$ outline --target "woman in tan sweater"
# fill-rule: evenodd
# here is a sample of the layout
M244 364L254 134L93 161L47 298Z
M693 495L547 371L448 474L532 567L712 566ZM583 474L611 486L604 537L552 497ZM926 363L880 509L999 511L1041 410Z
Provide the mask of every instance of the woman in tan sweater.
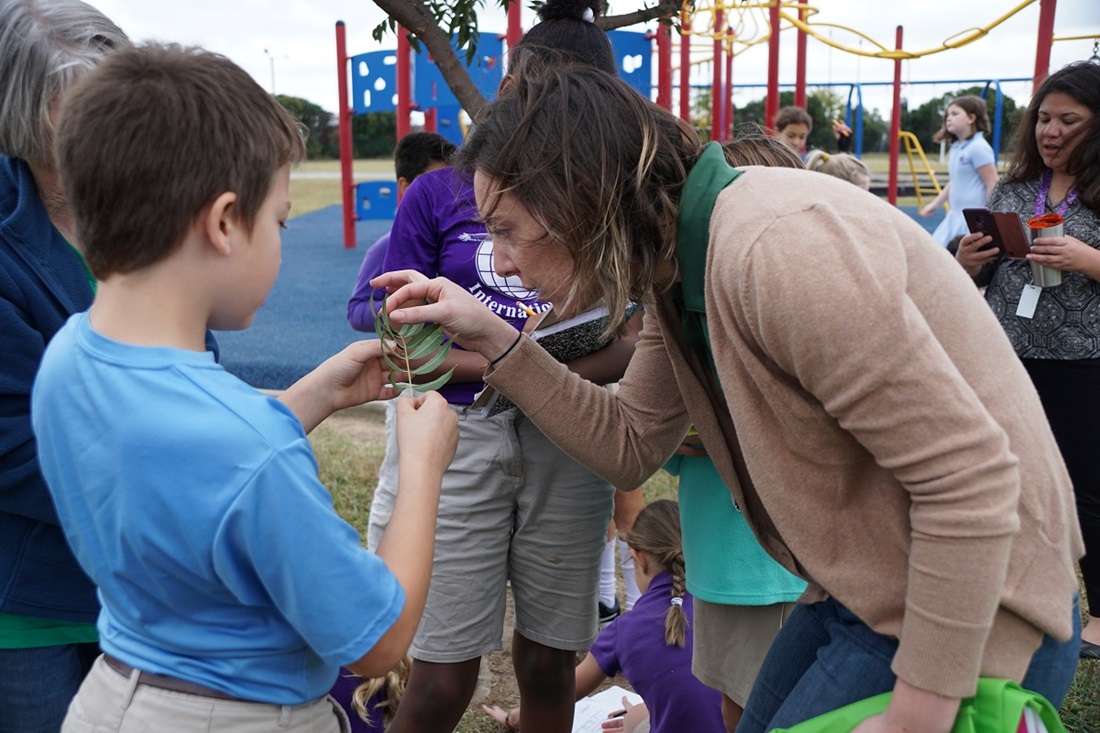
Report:
M795 169L728 169L717 146L702 147L692 131L618 81L587 69L541 72L496 102L462 150L460 164L472 172L480 212L494 236L498 274L514 276L552 302L603 302L616 314L632 299L646 302L645 327L617 396L573 376L528 338L504 328L472 296L448 282L401 271L373 281L391 290L390 307L396 322L436 321L489 362L485 380L507 395L566 451L623 489L638 485L665 461L692 424L768 553L811 584L764 664L737 731L754 732L789 726L857 699L893 689L894 697L885 714L865 721L858 731L949 732L961 697L973 694L978 676L1013 678L1059 703L1072 678L1078 650L1074 563L1082 553L1070 483L1034 390L1008 342L965 273L912 220L846 183ZM706 247L705 266L691 267L691 252Z

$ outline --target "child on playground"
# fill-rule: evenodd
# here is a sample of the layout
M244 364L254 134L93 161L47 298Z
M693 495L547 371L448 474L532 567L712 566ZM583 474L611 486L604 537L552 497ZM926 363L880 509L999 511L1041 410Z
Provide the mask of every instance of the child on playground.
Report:
M774 121L774 126L779 138L805 159L807 139L813 127L813 119L805 109L795 106L788 106L779 110Z
M357 532L336 514L305 434L335 410L393 393L385 387L378 342L353 343L273 400L226 373L205 350L205 329L245 329L271 288L280 262L280 230L289 214L289 166L305 156L300 127L247 73L222 56L195 49L152 45L115 52L67 95L58 133L58 157L77 232L99 286L91 311L73 316L48 347L33 391L32 414L41 465L73 553L97 586L102 605L98 624L103 652L72 703L63 730L252 731L345 731L346 717L328 694L341 664L367 676L383 675L404 655L420 616L429 578L440 481L456 445L455 420L437 394L401 400L398 425L403 452L400 499L376 556L363 550Z
M831 154L820 150L814 150L806 157L805 168L809 170L818 172L845 180L866 191L870 190L870 173L866 165L857 157L848 153L835 153Z
M651 733L671 733L682 730L697 733L719 733L723 731L719 694L692 676L692 630L693 600L685 585L685 568L679 510L676 501L664 499L649 503L638 515L626 538L634 563L634 573L642 594L631 611L617 618L601 632L586 656L576 668L575 679L577 701L591 694L606 679L621 673L641 697L648 712ZM483 710L511 730L518 730L519 707L506 712L497 706L483 706Z
M413 132L402 137L395 147L394 154L396 181L396 195L400 201L408 187L420 174L446 167L457 147L439 134L428 132ZM372 244L366 252L351 296L348 301L347 314L349 324L357 331L374 333L374 316L380 306L382 294L369 286L369 281L383 272L383 265L391 236L388 231Z
M934 238L946 248L953 238L970 233L962 213L965 208L983 208L998 178L994 151L983 136L991 130L985 99L974 96L962 96L954 99L948 106L945 112L943 125L932 139L937 142L947 141L951 143L948 166L949 180L939 194L920 211L921 216L930 217L946 200L950 203L949 211L933 233Z

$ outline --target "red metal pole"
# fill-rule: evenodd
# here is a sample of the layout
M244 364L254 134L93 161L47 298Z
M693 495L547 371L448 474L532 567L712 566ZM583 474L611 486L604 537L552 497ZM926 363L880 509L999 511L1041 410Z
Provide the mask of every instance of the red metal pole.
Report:
M353 151L352 144L352 131L351 127L352 115L348 100L348 59L346 51L346 31L344 21L337 21L335 25L336 38L338 92L338 135L340 156L342 200L343 236L345 249L356 247L355 234L355 212L352 192L354 187L352 168Z
M796 84L794 100L794 105L803 109L807 109L806 71L807 35L800 27L797 31L796 70ZM804 24L808 17L808 0L799 0L799 18Z
M412 108L411 83L411 46L407 36L407 32L402 25L396 25L397 42L396 79L397 87L396 134L398 142L411 131L410 113Z
M671 39L671 26L659 22L656 33L658 65L657 105L669 111L672 109L672 83L671 68L672 62Z
M901 116L901 86L902 62L899 57L894 63L893 101L890 127L888 201L891 205L896 205L898 189L898 173L899 139ZM902 48L903 28L900 24L896 29L896 48L899 52Z
M437 108L433 107L425 110L424 132L438 133L438 119Z
M1038 32L1035 68L1033 80L1033 94L1049 73L1050 56L1053 39L1056 0L1040 0L1040 14Z
M715 39L713 45L713 51L714 55L711 103L711 141L722 141L722 132L724 128L724 114L723 93L724 89L722 81L723 63L723 43L721 39L723 12L720 8L716 8L714 18L714 29Z
M510 0L507 7L507 22L506 41L509 53L521 39L523 35L522 24L522 4L520 0Z
M780 13L779 0L772 0L769 14L771 34L769 41L768 68L768 89L765 112L765 124L768 129L772 129L779 107L779 67Z
M734 128L732 99L733 87L733 48L732 44L734 35L732 29L727 28L727 45L725 61L725 89L723 110L725 119L724 132L725 133L724 140L730 140L733 138L733 126Z
M686 11L682 11L681 16L682 32L680 38L680 66L679 73L680 83L679 106L679 115L683 121L690 122L690 79L691 57L691 39L690 35L691 23L691 15Z

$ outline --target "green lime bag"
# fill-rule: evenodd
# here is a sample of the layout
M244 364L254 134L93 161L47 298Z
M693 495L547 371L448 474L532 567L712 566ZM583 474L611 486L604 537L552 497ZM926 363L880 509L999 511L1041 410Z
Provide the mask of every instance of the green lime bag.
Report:
M1002 679L982 678L978 683L976 695L962 701L952 733L1037 733L1045 728L1048 733L1066 733L1054 707L1041 695L1024 689L1014 682ZM772 733L849 733L864 719L883 712L889 703L892 693L884 693L851 704L786 729L776 729Z

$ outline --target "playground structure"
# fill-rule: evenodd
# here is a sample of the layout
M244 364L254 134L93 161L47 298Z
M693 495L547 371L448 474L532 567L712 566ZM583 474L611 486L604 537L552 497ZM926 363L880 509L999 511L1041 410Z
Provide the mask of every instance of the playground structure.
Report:
M971 28L947 37L940 45L915 52L903 49L903 27L897 26L892 49L858 31L833 24L809 22L818 11L805 0L699 0L692 11L681 11L678 27L662 22L653 33L610 31L622 77L665 109L673 110L674 73L678 80L678 115L691 122L692 69L707 64L711 71L711 140L728 140L733 131L733 60L738 54L765 43L768 49L767 84L740 84L737 88L766 87L765 121L769 128L778 110L780 86L779 78L780 38L784 30L796 33L796 75L793 104L805 108L807 99L806 52L809 37L846 53L893 61L894 81L813 84L849 87L843 120L853 129L854 154L861 155L863 139L863 86L891 86L893 94L890 118L888 200L897 203L901 128L902 62L959 48L979 39L1030 5L1040 4L1033 76L998 79L967 79L905 82L911 84L984 84L982 95L996 94L992 146L997 152L1002 138L1003 82L1030 82L1036 87L1047 75L1054 41L1086 40L1094 36L1053 37L1056 0L1026 0L983 27ZM396 205L395 184L375 182L354 184L351 172L351 116L376 111L396 111L398 139L410 130L410 113L415 109L424 112L424 128L461 143L463 131L459 106L425 49L413 53L403 28L396 27L397 50L347 56L344 28L342 21L336 28L341 107L339 112L344 210L344 246L354 246L354 220L390 218ZM502 76L506 51L521 37L521 2L508 4L508 31L502 35L481 33L477 57L467 68L480 92L491 100ZM874 51L841 44L822 34L822 29L838 28L867 41ZM914 136L906 146L918 198L925 191L916 182ZM673 67L673 37L678 39L679 68ZM916 154L930 173L923 149ZM353 102L348 103L349 75ZM699 36L705 43L692 42Z

